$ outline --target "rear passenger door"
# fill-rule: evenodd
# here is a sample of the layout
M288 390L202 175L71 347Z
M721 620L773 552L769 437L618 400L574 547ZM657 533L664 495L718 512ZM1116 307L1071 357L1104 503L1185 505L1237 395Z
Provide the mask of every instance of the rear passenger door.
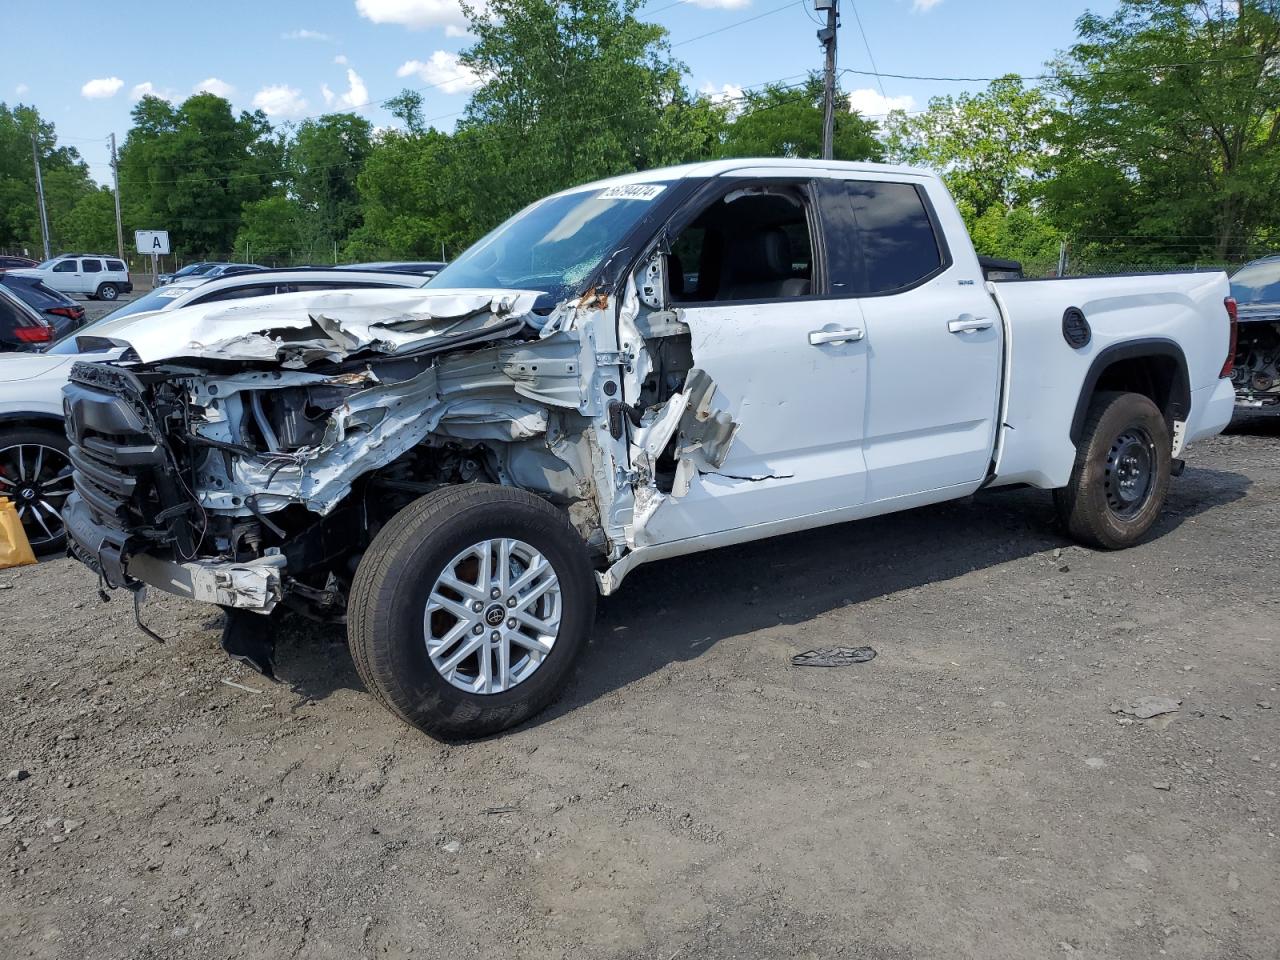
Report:
M942 224L922 180L850 174L850 179L826 181L824 205L834 288L858 299L866 327L867 393L864 441L869 503L982 482L988 470L995 440L1002 369L1002 325L973 255L967 248L953 257ZM964 230L953 205L947 205L947 229Z

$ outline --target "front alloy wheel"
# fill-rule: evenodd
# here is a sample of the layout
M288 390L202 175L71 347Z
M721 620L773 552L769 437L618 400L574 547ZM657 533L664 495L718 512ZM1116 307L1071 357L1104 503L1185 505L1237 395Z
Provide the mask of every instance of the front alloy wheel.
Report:
M474 482L434 491L404 508L381 529L361 559L351 589L347 615L349 643L355 665L367 687L388 709L423 731L446 738L471 738L493 734L523 721L548 704L558 693L588 638L594 618L596 584L586 544L564 512L529 491Z
M434 668L453 686L471 693L492 694L509 690L536 672L554 647L560 628L562 595L558 578L550 563L533 547L519 539L501 538L474 544L451 559L437 578L426 605L424 628L427 650Z

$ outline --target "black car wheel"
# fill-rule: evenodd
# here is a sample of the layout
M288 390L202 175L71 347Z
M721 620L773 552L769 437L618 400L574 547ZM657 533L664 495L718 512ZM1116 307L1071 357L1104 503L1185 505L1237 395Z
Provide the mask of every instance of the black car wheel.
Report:
M0 495L13 501L32 549L38 555L56 554L66 548L65 528L61 518L61 509L72 488L72 467L67 453L68 443L65 437L54 432L40 429L20 429L0 433Z
M119 295L119 290L113 283L103 283L98 288L96 295L98 299L105 301L113 301L117 299Z

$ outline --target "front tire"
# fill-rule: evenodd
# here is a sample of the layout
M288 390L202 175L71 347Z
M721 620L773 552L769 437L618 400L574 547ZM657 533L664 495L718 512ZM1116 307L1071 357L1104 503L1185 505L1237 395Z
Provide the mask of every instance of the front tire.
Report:
M446 739L483 737L518 724L546 706L557 694L590 634L595 612L595 583L585 544L564 513L527 491L486 484L469 484L432 492L401 511L381 530L361 560L351 592L348 626L350 651L363 682L385 706L408 723L430 734Z
M115 301L119 295L119 290L113 283L103 283L98 288L96 292L97 299L108 302Z
M1101 392L1091 401L1068 487L1054 491L1055 506L1071 537L1084 544L1105 549L1121 549L1135 544L1152 528L1163 508L1170 483L1172 455L1169 429L1163 414L1148 397L1135 393Z

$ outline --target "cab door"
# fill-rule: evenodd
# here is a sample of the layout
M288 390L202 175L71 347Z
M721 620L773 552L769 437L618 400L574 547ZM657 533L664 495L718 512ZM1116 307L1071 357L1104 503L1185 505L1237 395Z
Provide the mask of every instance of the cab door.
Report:
M686 494L671 498L645 522L645 542L661 543L857 507L865 499L866 477L862 448L868 358L864 323L858 301L831 295L810 182L787 180L735 184L727 179L724 191L705 205L675 238L668 264L669 301L689 328L693 366L705 372L715 384L714 410L727 412L738 428L723 463L713 469L700 468Z
M837 223L832 226L833 286L858 300L866 325L867 397L864 444L869 503L979 485L988 473L996 437L1003 357L1003 327L971 247L950 250L946 237L965 237L963 222L948 198L945 209L934 209L925 180L861 174L826 182L823 210Z
M79 259L70 258L56 262L48 273L46 281L50 286L64 294L83 294L83 276Z

